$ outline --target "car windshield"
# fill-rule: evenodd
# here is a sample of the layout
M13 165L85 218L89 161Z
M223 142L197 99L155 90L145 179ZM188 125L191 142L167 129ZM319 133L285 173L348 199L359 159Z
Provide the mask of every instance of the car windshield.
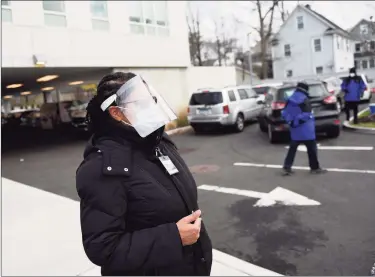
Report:
M253 87L253 90L259 95L263 95L267 94L270 87L268 86L264 86L266 87Z
M205 92L201 93L194 93L191 97L190 101L190 105L194 106L195 105L214 105L218 104L223 103L223 97L221 92Z
M330 95L329 94L327 88L322 84L316 84L314 85L310 85L309 88L309 97L312 98L318 98L326 96ZM283 101L283 100L287 100L293 93L295 91L295 87L290 87L286 88L282 88L278 90L278 100Z

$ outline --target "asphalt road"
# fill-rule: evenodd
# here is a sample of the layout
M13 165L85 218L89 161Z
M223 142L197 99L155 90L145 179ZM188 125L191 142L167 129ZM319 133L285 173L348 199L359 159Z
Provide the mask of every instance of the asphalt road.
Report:
M205 222L216 249L250 262L285 275L368 275L369 270L375 259L375 197L375 174L340 172L332 172L319 176L310 175L308 171L297 171L294 176L282 177L278 169L233 166L234 163L239 162L281 165L286 153L285 144L269 145L265 134L259 131L257 124L251 124L242 134L221 133L196 136L191 133L173 137L184 158L194 173L198 186L204 184L268 193L279 186L320 202L321 206L290 206L278 205L267 207L253 207L257 199L243 196L199 190L199 200ZM78 200L75 188L75 170L81 161L85 140L71 137L54 143L34 142L31 147L16 149L2 153L2 176L35 187L74 199ZM375 151L319 150L321 166L330 168L375 170ZM374 135L362 134L344 130L338 139L319 138L319 143L323 146L375 146ZM307 154L299 151L294 165L307 166Z

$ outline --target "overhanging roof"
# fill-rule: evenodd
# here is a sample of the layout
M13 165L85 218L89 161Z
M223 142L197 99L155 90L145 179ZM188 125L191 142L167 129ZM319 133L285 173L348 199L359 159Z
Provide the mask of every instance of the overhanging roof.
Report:
M78 81L90 81L97 80L106 74L112 71L112 68L104 68L68 67L57 67L55 68L46 67L42 68L1 68L1 92L2 96L7 95L16 95L24 91L40 92L43 87L62 85L68 85L69 82ZM53 80L46 82L37 82L36 79L48 75L58 75L59 77ZM11 89L5 88L11 84L23 84L22 87Z

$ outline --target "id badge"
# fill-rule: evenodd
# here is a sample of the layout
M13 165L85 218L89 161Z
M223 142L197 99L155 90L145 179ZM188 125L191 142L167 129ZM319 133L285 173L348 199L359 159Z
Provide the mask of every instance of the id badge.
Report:
M171 160L168 156L160 156L162 157L158 157L164 167L170 175L173 175L179 172L178 170Z

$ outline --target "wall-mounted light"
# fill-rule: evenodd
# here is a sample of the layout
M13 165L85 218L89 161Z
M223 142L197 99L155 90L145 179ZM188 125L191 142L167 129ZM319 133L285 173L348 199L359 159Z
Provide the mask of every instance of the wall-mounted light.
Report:
M10 84L12 85L8 85L7 88L9 89L18 88L23 86L23 84Z
M85 83L82 81L73 81L75 82L70 82L69 85L79 85Z
M29 95L33 92L29 91L25 91L20 93L22 94L20 95L27 96L25 95Z
M14 96L10 95L7 95L2 98L6 99L10 99Z
M48 75L41 77L37 79L37 82L46 82L50 81L59 77L58 75Z
M45 87L40 90L44 91L49 91L54 90L54 87Z

